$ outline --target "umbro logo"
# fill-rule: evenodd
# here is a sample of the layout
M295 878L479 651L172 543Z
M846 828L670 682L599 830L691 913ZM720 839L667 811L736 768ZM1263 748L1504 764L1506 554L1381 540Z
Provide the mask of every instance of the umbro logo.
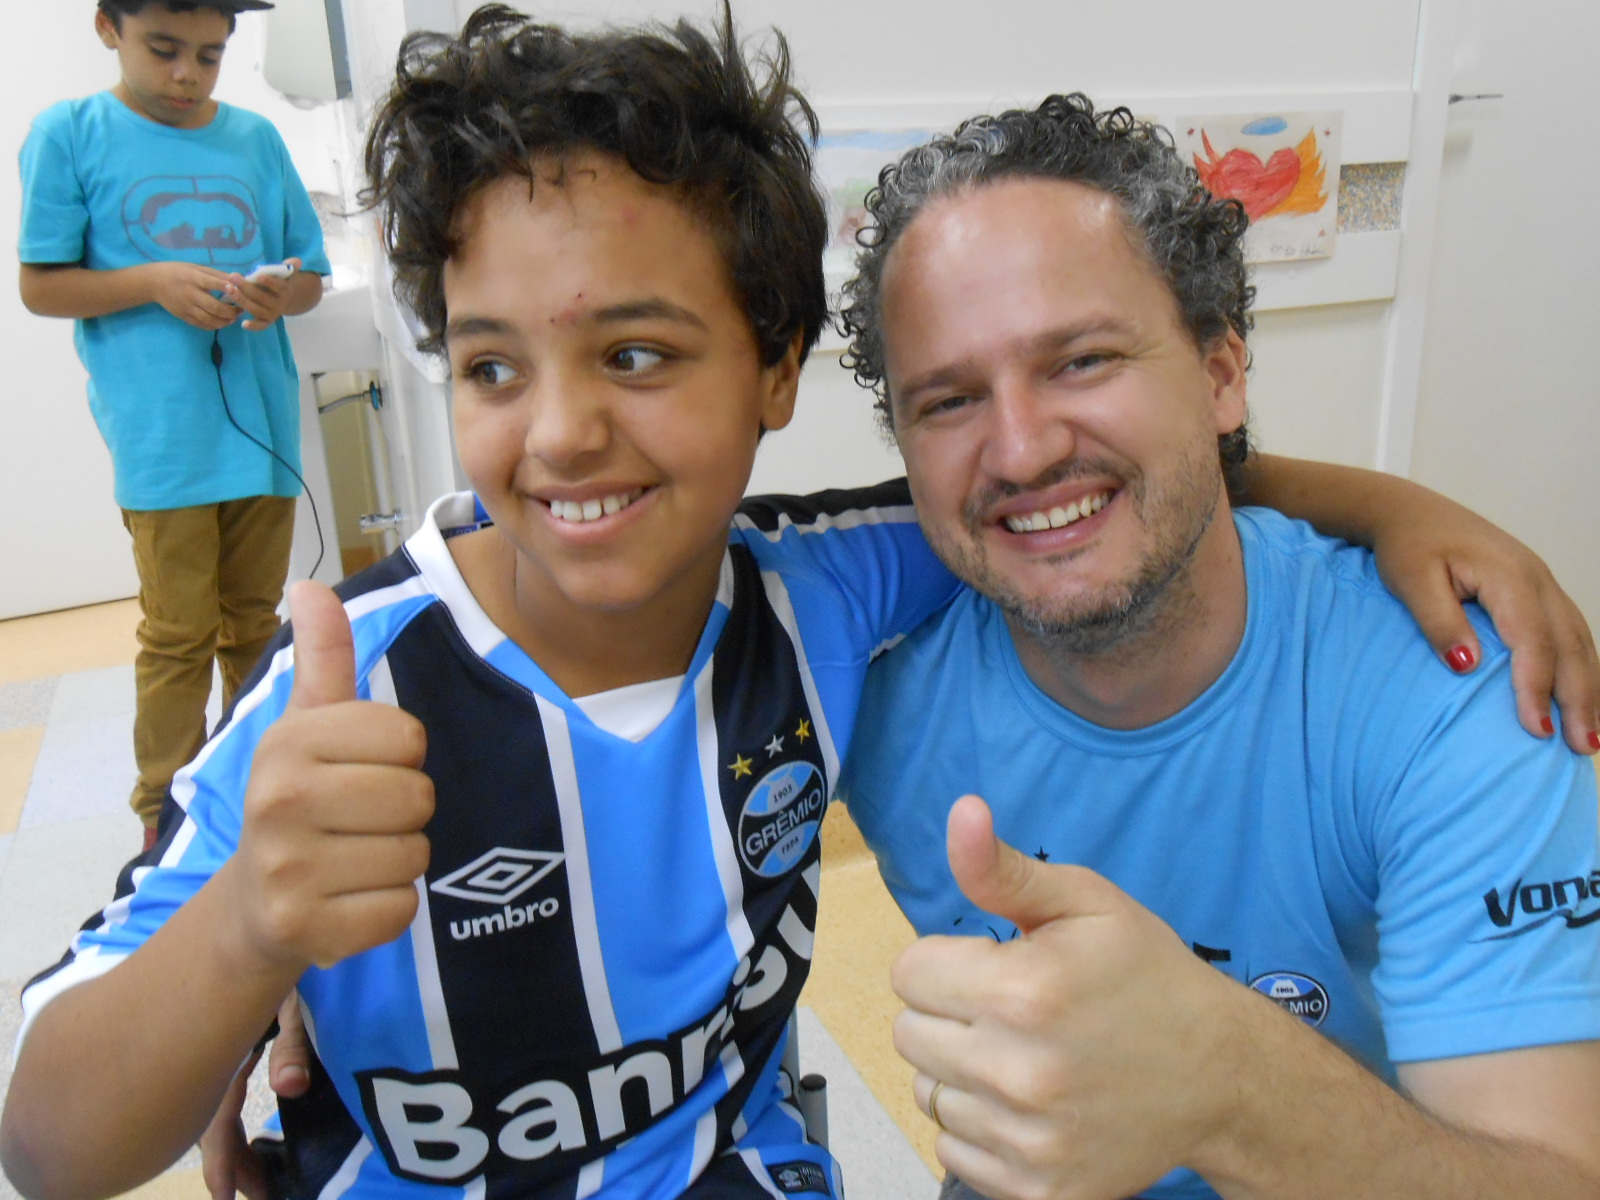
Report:
M469 863L432 883L429 889L440 894L497 906L509 904L551 873L565 859L562 853L496 847Z

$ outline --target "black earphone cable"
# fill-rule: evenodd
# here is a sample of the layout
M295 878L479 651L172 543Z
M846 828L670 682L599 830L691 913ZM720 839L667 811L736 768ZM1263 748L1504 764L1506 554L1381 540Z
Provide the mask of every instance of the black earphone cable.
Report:
M326 546L319 515L312 492L299 472L271 447L244 428L233 415L226 393L222 372L223 352L220 342L220 331L214 329L210 352L225 413L229 421L238 432L262 449L292 474L299 483L310 505L319 544L318 555L308 577L314 578L324 558Z

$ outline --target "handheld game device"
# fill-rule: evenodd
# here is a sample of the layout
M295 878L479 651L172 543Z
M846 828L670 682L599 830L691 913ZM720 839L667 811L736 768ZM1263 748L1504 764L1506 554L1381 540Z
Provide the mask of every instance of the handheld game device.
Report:
M294 274L294 268L285 263L271 263L260 265L251 270L245 277L246 282L256 283L265 278L285 279Z

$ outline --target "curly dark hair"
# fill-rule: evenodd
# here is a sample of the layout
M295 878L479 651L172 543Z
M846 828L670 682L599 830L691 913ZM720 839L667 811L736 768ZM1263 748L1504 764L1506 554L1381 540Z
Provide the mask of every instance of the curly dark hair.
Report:
M828 318L821 261L827 235L824 201L813 183L811 147L818 129L814 111L789 80L788 49L782 35L758 62L766 77L758 83L740 50L726 0L710 37L684 20L669 28L609 29L586 35L536 23L502 4L485 5L471 15L458 36L415 32L401 44L394 87L375 115L365 147L366 204L380 208L385 246L393 265L396 295L420 318L423 350L442 352L445 323L444 265L459 246L458 213L475 192L499 178L520 175L534 188L536 166L585 148L618 157L645 180L674 187L716 240L766 366L778 362L799 334L803 360Z
M1097 113L1086 95L1052 95L1033 110L1014 110L964 121L954 132L912 149L882 171L865 204L871 220L860 232L855 276L846 284L841 323L851 342L843 361L860 384L874 392L881 421L892 429L881 326L881 283L886 257L922 209L936 198L1007 178L1037 178L1079 182L1117 197L1132 240L1169 284L1186 327L1197 346L1208 347L1231 328L1243 339L1249 335L1254 288L1248 283L1242 245L1248 219L1238 201L1216 199L1200 183L1194 170L1182 163L1165 128L1136 120L1126 107ZM1219 438L1219 449L1230 490L1238 494L1251 446L1244 426Z

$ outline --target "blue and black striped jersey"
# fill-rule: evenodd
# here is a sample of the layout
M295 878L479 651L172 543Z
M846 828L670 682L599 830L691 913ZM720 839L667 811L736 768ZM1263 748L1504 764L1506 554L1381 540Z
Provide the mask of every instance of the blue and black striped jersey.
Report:
M479 520L469 493L443 498L402 550L341 587L354 633L360 694L405 708L424 723L438 809L426 829L433 853L408 935L303 978L298 989L317 1055L312 1094L283 1108L282 1186L299 1197L438 1195L438 1187L492 1200L662 1200L682 1196L839 1195L837 1170L826 1152L806 1142L777 1071L787 1020L809 967L819 879L819 826L849 739L870 657L946 602L956 586L921 540L903 483L876 489L747 502L732 527L716 602L671 712L637 744L603 731L482 613L452 563L445 536ZM29 985L23 1000L30 1015L62 989L114 967L205 882L236 846L252 749L287 702L293 674L292 630L286 628L222 728L172 786L181 813L151 860L129 865L114 902L86 926L61 964Z

